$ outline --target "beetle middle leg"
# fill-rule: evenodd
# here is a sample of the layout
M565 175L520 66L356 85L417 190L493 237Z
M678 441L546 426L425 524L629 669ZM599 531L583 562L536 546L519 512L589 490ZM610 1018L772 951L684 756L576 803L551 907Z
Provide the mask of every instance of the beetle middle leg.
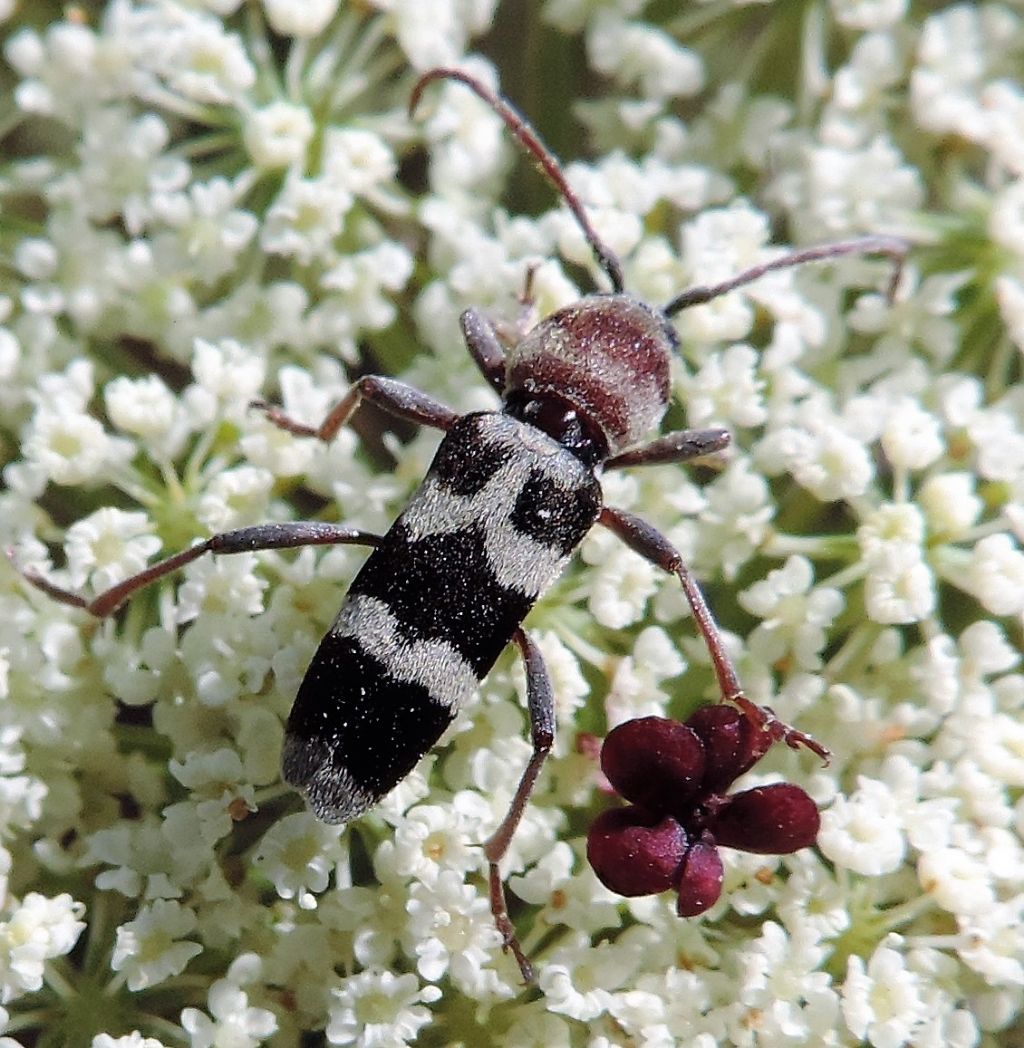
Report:
M83 609L99 619L109 616L137 591L208 553L227 554L318 545L353 544L375 546L381 541L379 535L346 526L316 521L297 521L254 525L216 534L193 546L172 555L123 580L91 599L58 586L33 569L21 570L23 578L58 602Z

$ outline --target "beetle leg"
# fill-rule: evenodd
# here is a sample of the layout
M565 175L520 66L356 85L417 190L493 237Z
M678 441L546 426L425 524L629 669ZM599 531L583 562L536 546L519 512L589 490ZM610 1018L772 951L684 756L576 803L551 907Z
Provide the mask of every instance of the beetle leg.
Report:
M297 521L255 525L220 533L166 558L125 579L91 599L57 586L33 569L21 571L26 580L56 601L85 610L99 619L110 615L138 590L166 576L207 553L230 554L269 549L293 548L313 545L356 544L376 546L381 536L353 528L330 523Z
M543 765L553 745L555 725L553 692L549 675L539 648L528 634L520 627L513 636L525 663L527 682L527 702L530 720L533 753L524 771L504 819L483 847L489 864L489 885L492 912L506 948L514 954L525 982L532 983L535 977L532 964L523 951L508 913L499 864L507 852Z
M811 737L784 724L768 709L752 702L744 695L734 666L725 648L719 628L697 582L678 551L658 530L640 518L622 509L604 507L597 521L607 527L628 546L660 569L675 575L680 581L692 611L697 627L707 646L723 699L736 705L753 724L793 748L806 747L827 762L830 752Z
M318 427L314 427L294 420L279 408L263 400L253 401L251 406L264 412L269 421L280 428L299 436L314 437L325 442L329 442L350 419L362 401L367 401L396 417L445 431L451 428L459 416L450 408L426 394L402 382L382 376L366 375L356 381Z

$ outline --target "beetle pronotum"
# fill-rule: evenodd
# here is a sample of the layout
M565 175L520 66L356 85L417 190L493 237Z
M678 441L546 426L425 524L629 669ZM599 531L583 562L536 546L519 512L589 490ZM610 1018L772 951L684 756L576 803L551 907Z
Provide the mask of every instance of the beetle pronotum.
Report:
M591 294L545 318L513 344L504 345L493 325L476 309L462 313L461 328L470 356L502 401L500 410L460 416L430 396L394 379L373 375L360 378L317 428L307 427L262 401L257 405L273 423L296 435L330 441L365 399L401 419L442 430L445 435L420 489L384 537L326 521L262 524L217 534L138 573L91 599L63 589L31 570L25 577L53 598L101 617L111 614L134 592L203 555L316 545L363 544L373 548L307 670L287 722L282 764L284 779L305 795L316 816L329 823L348 822L381 800L436 742L512 640L525 662L533 752L502 822L485 844L494 919L527 981L533 974L508 915L499 868L554 738L552 687L539 649L520 623L595 524L608 528L632 549L679 580L710 655L723 700L735 704L758 730L825 756L824 748L746 699L709 608L682 557L658 531L631 513L603 504L600 474L625 467L687 461L725 448L730 436L722 429L677 431L640 443L662 420L670 397L670 362L678 342L669 318L779 269L850 254L878 253L895 260L894 286L906 245L892 237L868 237L796 251L744 271L727 282L685 290L659 309L626 295L620 261L599 236L553 155L517 111L480 81L459 69L434 69L420 78L411 96L411 113L427 85L439 79L459 80L489 105L553 184L577 221L612 290Z

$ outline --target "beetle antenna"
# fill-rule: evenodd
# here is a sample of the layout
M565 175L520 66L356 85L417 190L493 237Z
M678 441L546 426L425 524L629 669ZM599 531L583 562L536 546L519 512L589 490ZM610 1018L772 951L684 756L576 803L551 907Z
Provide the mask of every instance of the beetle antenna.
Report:
M442 67L433 69L422 75L412 90L409 105L409 116L413 115L424 90L431 82L442 79L458 81L468 87L498 115L526 153L530 155L542 172L555 187L576 219L600 267L607 275L616 294L624 290L624 280L620 262L616 254L603 242L590 221L579 197L571 188L557 159L528 122L510 103L480 80L468 73L459 69Z
M705 303L759 279L767 273L813 262L851 255L883 255L893 262L893 272L886 291L888 303L893 302L910 244L899 237L876 235L825 244L797 250L752 267L719 284L694 286L678 294L663 307L663 313L670 318L688 307Z

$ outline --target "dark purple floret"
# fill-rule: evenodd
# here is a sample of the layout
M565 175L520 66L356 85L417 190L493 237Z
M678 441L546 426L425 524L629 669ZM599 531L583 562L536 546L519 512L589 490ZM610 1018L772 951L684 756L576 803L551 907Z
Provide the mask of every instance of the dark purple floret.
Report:
M701 741L691 728L677 721L653 716L627 721L619 725L608 734L601 751L602 770L620 795L627 800L653 811L673 811L685 806L700 787L705 773L705 752Z
M588 836L588 858L599 879L612 891L629 898L676 888L678 914L684 917L699 915L714 905L721 895L724 869L719 849L722 845L759 854L787 854L814 843L820 824L819 811L810 796L796 784L778 783L728 795L725 791L737 777L754 766L776 740L788 740L769 713L761 720L742 709L719 705L699 709L685 724L656 716L620 723L607 737L601 751L601 768L616 791L634 806L605 811L594 821Z
M588 860L601 882L613 892L628 897L659 893L670 888L675 884L687 847L686 833L680 824L670 817L653 816L637 806L604 811L593 821L588 834L587 849Z
M704 912L716 903L720 897L724 875L724 867L713 837L706 833L692 845L687 853L681 872L678 888L677 913L682 917L692 917Z
M769 732L751 723L751 719L733 707L722 705L701 707L685 722L702 740L706 756L706 770L702 786L705 793L716 793L723 790L742 774L751 768L767 751L774 742Z
M745 791L728 797L709 822L709 827L719 844L757 854L789 854L814 843L820 826L820 816L816 804L803 789L791 783L776 783Z

